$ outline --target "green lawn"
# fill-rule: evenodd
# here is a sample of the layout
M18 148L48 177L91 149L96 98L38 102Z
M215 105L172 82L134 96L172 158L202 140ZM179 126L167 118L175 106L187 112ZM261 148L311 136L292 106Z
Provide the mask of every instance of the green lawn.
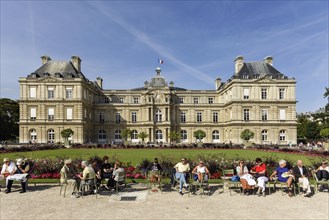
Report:
M124 162L130 162L134 166L142 161L142 159L147 159L151 160L155 157L161 158L161 155L168 157L169 156L177 160L178 161L181 157L185 157L191 160L197 160L199 155L206 155L210 156L216 154L222 156L227 159L235 159L240 158L253 160L257 157L264 158L275 154L280 159L289 159L295 161L299 159L303 160L305 165L309 165L310 163L309 157L302 155L282 153L271 152L251 150L238 150L234 149L230 150L224 149L60 149L58 150L49 150L26 152L21 152L2 154L0 156L1 162L6 157L13 159L22 157L35 159L38 158L54 158L58 157L73 158L78 158L89 159L89 157L96 155L102 157L106 155L110 157L114 157ZM320 160L320 157L311 157Z

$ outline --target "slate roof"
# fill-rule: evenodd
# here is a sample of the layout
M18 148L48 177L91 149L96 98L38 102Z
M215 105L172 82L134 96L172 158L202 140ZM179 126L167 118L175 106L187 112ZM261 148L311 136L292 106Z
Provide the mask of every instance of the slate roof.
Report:
M274 79L278 79L287 78L287 77L272 66L264 61L259 61L261 62L252 62L244 63L240 71L232 77L235 78L246 79L246 76L248 76L248 79L252 79L265 76L270 76Z
M29 77L33 77L32 75L36 75L35 77L44 77L51 76L63 78L81 78L86 79L84 75L76 69L70 61L56 61L50 60L34 72L27 76Z

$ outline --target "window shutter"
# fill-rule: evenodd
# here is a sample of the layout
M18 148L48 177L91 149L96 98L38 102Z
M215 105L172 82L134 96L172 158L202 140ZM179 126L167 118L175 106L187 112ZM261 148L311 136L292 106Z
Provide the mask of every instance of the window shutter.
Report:
M280 109L279 115L279 119L281 120L285 120L286 118L286 113L285 109Z
M73 109L71 108L67 108L67 120L72 120L73 116L72 115Z
M36 118L36 108L31 108L30 111L30 115L31 113L30 117L32 117Z

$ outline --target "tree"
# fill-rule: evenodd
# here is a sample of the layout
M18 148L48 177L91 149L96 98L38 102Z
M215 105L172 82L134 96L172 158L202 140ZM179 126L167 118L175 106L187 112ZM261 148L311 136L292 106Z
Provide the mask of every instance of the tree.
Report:
M131 137L131 135L132 131L128 128L125 128L127 129L123 129L121 132L121 135L124 140L127 141L127 139Z
M328 112L329 112L329 87L325 87L325 93L323 94L324 98L327 98L328 100L328 101L325 107L325 111Z
M61 132L61 136L64 138L64 142L65 146L68 146L69 144L68 138L72 136L74 133L74 131L72 129L68 128L67 129L63 129Z
M64 129L61 131L61 135L65 140L69 140L67 139L72 136L74 133L75 132L71 129L69 128L68 129Z
M326 138L328 139L329 137L329 128L325 128L320 131L320 135L321 137Z
M0 100L0 140L11 140L16 139L16 138L19 134L19 128L18 124L19 120L19 104L15 101L10 99L4 98Z
M252 130L246 129L240 133L242 134L240 135L241 139L248 141L254 137L254 132L250 131Z
M138 137L142 139L142 143L144 143L145 138L149 137L147 136L149 135L145 132L140 132L138 135Z
M198 142L198 140L201 141L205 136L206 138L206 133L205 132L201 130L198 130L194 132L193 135L196 139Z
M172 130L169 134L169 137L171 141L178 141L180 137L180 133L173 131Z
M307 128L305 134L305 138L310 139L314 139L312 140L319 138L320 136L320 128L318 122L314 121L311 121L307 123Z

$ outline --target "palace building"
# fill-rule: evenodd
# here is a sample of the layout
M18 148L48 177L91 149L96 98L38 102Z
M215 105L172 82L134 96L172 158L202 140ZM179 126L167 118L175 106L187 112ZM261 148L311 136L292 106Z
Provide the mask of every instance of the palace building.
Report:
M70 138L73 143L97 142L102 143L118 143L123 141L121 133L123 129L129 128L132 132L129 142L136 143L142 142L138 134L145 131L148 135L144 142L160 142L165 144L170 142L169 133L173 131L180 133L179 143L195 143L196 139L192 134L197 130L203 130L207 136L200 141L207 143L244 143L240 136L243 130L250 129L256 135L249 141L258 144L277 144L281 145L296 144L297 138L295 79L286 76L273 67L273 57L266 57L263 61L253 62L245 62L243 57L239 56L234 60L235 70L230 79L223 83L220 78L214 80L215 88L211 90L195 90L176 87L172 81L168 83L161 72L161 68L156 68L154 77L139 88L133 88L124 90L108 89L103 88L102 78L98 77L95 81L89 81L81 71L81 59L77 56L72 56L71 61L55 61L46 56L42 56L42 66L30 74L19 79L20 87L20 116L19 129L20 143L49 143L63 142L61 135L62 129L71 128L75 134Z

